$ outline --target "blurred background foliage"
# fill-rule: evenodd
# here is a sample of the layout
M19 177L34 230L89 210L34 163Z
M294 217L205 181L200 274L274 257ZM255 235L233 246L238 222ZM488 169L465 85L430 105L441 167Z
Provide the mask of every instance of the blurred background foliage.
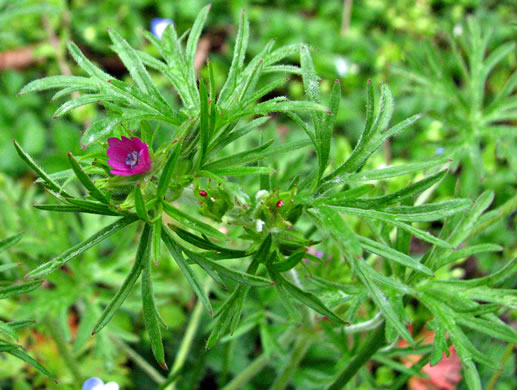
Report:
M448 176L433 196L444 200L456 194L473 199L486 188L496 191L494 208L515 195L517 186L516 95L511 90L506 102L506 116L494 121L505 130L491 135L491 127L472 141L464 125L480 122L477 112L485 112L508 81L516 83L517 53L514 45L496 64L480 87L484 94L475 115L461 106L469 107L469 89L473 81L459 69L452 42L457 42L459 54L468 60L469 19L476 19L483 35L491 34L487 43L485 60L498 48L516 39L517 4L510 0L434 0L362 1L214 0L198 53L201 65L210 57L217 82L222 83L231 62L231 50L241 10L245 8L251 23L249 56L256 55L271 38L279 45L306 41L315 51L313 55L317 72L323 79L322 90L330 91L334 78L341 81L343 97L336 125L336 139L331 158L339 163L349 154L360 133L364 117L366 81L389 82L398 103L393 124L419 111L427 115L408 131L386 144L383 152L371 158L374 168L396 162L425 160L438 153L451 157L456 174ZM73 40L88 57L116 76L123 77L127 70L110 49L107 27L114 28L133 46L154 55L157 51L142 37L154 17L172 18L179 33L188 29L207 0L118 0L98 1L76 0L20 1L0 0L0 240L24 231L21 242L0 254L0 264L19 263L24 264L0 273L0 286L19 281L27 271L106 225L101 216L53 218L46 212L33 209L32 203L45 203L46 194L31 184L34 178L12 148L13 137L50 172L67 169L67 152L80 155L80 134L96 117L104 115L93 106L86 106L54 121L51 116L60 104L51 102L51 93L16 96L22 86L34 79L49 75L78 73L76 66L66 52L66 41ZM115 236L83 255L64 273L55 273L37 292L0 301L0 320L36 320L36 325L21 330L19 342L59 378L60 388L73 388L74 369L60 358L63 346L55 339L53 329L60 328L83 376L97 376L118 382L125 389L155 388L157 372L137 304L138 297L131 298L105 331L92 338L85 334L126 274L136 242L131 235ZM281 355L282 345L277 337L284 329L268 326L270 319L261 302L281 305L273 292L267 289L253 292L239 337L229 337L206 353L204 345L210 329L209 315L203 312L199 329L184 363L178 389L215 388L250 364L260 340ZM163 316L170 328L164 332L166 356L175 357L196 303L178 268L166 261L157 273L156 291ZM517 256L517 216L515 212L474 239L471 243L497 242L506 250L477 255L445 272L458 277L475 277L500 268L500 260ZM55 384L42 374L10 356L0 355L0 389L54 388ZM330 369L341 353L314 348L294 378L300 389L317 388L320 379L331 374ZM398 369L376 362L376 370L361 370L362 388L377 389L390 382ZM301 77L295 75L271 94L304 100ZM494 361L502 360L506 347L474 336L471 341ZM281 137L289 136L293 122L276 114L265 130ZM497 389L516 389L514 358L505 357L508 368L499 379ZM272 382L267 369L245 388L262 390ZM483 160L483 171L470 169L469 158ZM403 178L389 181L390 191L408 183ZM516 310L506 313L506 321L517 324ZM488 382L495 372L484 368L482 380ZM282 167L295 166L292 158L277 162ZM167 80L155 80L167 95ZM417 306L414 311L425 321L427 313ZM212 296L224 298L224 292L213 289ZM516 288L516 281L508 281L506 288ZM457 179L470 174L466 184ZM464 93L466 102L453 98ZM473 144L475 149L457 150ZM330 257L332 248L322 248Z

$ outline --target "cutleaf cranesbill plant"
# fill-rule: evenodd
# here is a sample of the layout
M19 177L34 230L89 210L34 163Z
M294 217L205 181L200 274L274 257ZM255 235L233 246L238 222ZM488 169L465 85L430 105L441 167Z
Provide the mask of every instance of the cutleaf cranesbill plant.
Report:
M336 80L327 100L322 94L308 45L297 44L274 49L271 41L260 54L244 64L250 29L246 13L242 13L231 66L222 88L218 88L210 62L207 80L195 77L194 60L197 43L208 14L208 6L202 10L189 33L179 38L172 23L159 38L146 34L163 58L159 59L134 49L115 31L109 30L115 51L126 66L133 82L119 81L90 62L72 42L68 51L88 76L55 76L31 82L20 93L59 88L56 99L78 91L83 95L62 104L55 113L56 118L84 104L99 103L105 108L106 117L95 122L83 133L83 145L97 144L98 150L77 158L69 154L70 169L49 175L15 142L20 157L40 176L39 181L59 203L38 204L36 208L54 212L111 215L114 220L101 230L28 273L27 278L37 280L59 270L75 257L118 232L138 226L139 243L130 272L90 329L95 336L107 325L140 281L142 309L154 356L163 369L167 367L163 345L160 306L155 297L153 273L167 250L214 321L205 345L208 349L260 326L262 355L227 384L226 389L239 389L277 356L281 359L271 389L283 389L295 380L305 356L318 350L320 340L337 366L314 386L304 382L304 388L343 388L369 359L380 360L401 372L393 388L405 383L412 372L394 360L408 351L396 346L400 338L419 349L409 329L412 301L420 302L429 312L429 325L435 332L433 349L419 348L423 356L419 364L437 363L453 343L465 368L464 374L470 389L482 388L474 361L494 366L465 336L465 327L508 342L517 342L516 332L497 317L500 312L516 305L514 291L496 287L515 272L515 261L491 276L468 281L440 280L435 272L474 253L500 250L500 246L485 244L454 250L472 237L516 208L510 203L483 215L494 197L487 191L474 201L457 199L425 204L447 172L448 159L439 157L420 162L374 169L367 162L386 140L406 130L420 118L420 113L390 127L395 101L388 85L381 85L377 110L374 85L368 83L366 120L362 134L351 154L340 165L331 160L334 123L341 98L341 86ZM301 75L308 101L291 101L284 97L267 98L268 94L285 81L285 73ZM273 111L289 116L296 140L281 143L262 129ZM419 174L418 180L390 194L382 186L369 184L400 176ZM167 99L157 87L147 69L163 74L177 93L177 100ZM345 335L371 331L369 339L350 348ZM278 165L279 157L288 154L296 160L290 167ZM424 256L412 252L412 239L426 248ZM300 65L280 64L287 57L298 55ZM278 80L262 85L264 75L278 74ZM317 245L324 249L324 258L311 254ZM430 223L443 227L438 235L432 233ZM362 322L360 312L367 312L370 318ZM84 187L79 193L74 182ZM217 298L210 300L210 288ZM178 372L173 366L173 380Z
M436 48L429 44L424 45L424 57L410 55L411 65L408 69L396 67L395 71L407 80L412 91L430 100L432 104L430 114L435 119L441 122L450 140L444 149L445 154L454 159L456 165L462 168L461 193L467 196L481 191L480 180L493 181L487 173L485 151L493 151L497 155L498 169L494 173L503 187L514 183L517 170L515 140L517 129L514 123L517 116L517 99L514 93L517 87L517 71L515 70L497 75L498 70L505 61L510 61L511 54L515 52L516 45L514 39L502 42L496 40L490 28L484 28L476 18L470 16L464 26L458 25L461 33L454 37L448 37L448 51ZM503 174L509 170L503 168L506 164L512 169L508 174Z

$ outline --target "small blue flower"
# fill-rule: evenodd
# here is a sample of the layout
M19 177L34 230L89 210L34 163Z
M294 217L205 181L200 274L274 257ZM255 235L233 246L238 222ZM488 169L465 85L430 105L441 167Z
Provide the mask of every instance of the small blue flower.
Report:
M114 382L110 382L105 384L104 383L101 379L96 377L93 377L88 379L83 383L82 390L119 390L119 386L118 384Z
M171 19L161 18L153 18L151 22L151 32L159 39L161 39L164 32L167 26L174 23L175 22Z
M436 147L435 154L443 154L445 150L443 147L438 147L437 149Z

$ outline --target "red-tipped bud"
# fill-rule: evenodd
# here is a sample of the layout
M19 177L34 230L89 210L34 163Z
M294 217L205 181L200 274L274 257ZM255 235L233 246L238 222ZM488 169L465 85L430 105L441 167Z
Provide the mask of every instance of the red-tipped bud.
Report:
M282 207L284 204L283 200L280 199L276 204L276 207Z
M207 197L208 194L207 193L205 190L200 190L199 192L200 196L205 197Z

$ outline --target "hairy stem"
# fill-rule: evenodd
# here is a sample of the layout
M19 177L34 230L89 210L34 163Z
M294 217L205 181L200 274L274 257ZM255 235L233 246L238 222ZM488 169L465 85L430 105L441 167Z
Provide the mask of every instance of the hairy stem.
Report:
M235 390L240 389L262 370L272 359L273 357L265 353L263 353L255 359L251 364L221 390ZM279 345L285 345L289 343L291 339L294 331L290 329L282 335L279 340Z
M251 379L260 372L269 362L272 358L263 353L258 357L243 371L221 390L236 390L240 389Z
M360 349L357 354L332 384L326 390L341 390L354 376L357 372L385 343L385 338L384 334L385 330L385 323L381 323L383 324L377 328L367 341Z
M383 323L383 318L382 313L377 313L374 317L369 320L348 326L344 328L344 332L347 334L352 334L361 332L374 329L376 328Z
M300 334L297 339L288 361L285 367L283 367L280 373L275 380L271 387L271 390L283 390L289 383L292 377L296 371L300 363L306 354L309 348L313 341L313 338L306 334Z

